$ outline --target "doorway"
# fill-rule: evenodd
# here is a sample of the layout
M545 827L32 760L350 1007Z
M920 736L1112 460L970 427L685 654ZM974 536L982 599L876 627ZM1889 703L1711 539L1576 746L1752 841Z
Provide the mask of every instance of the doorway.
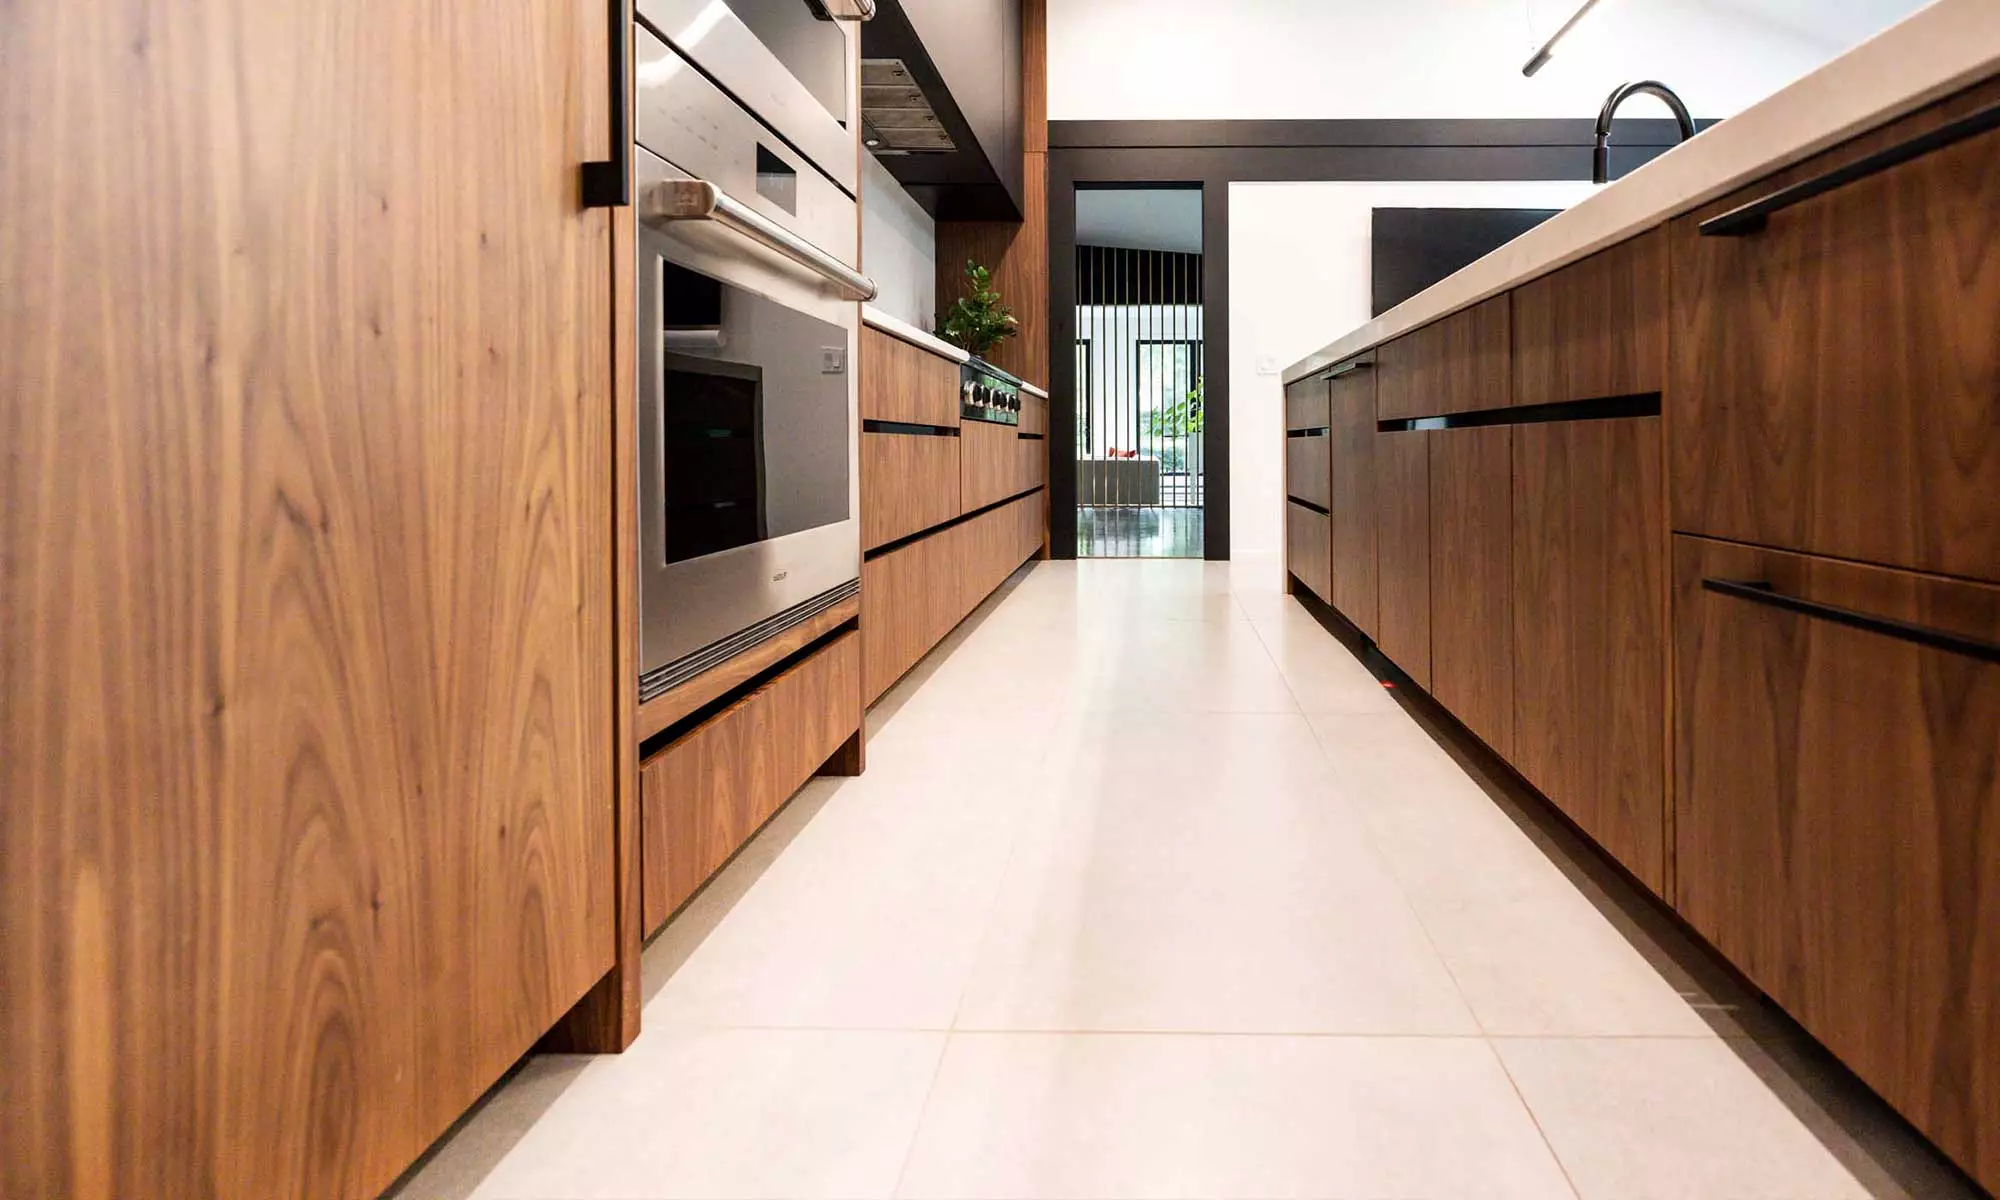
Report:
M1208 468L1204 302L1203 190L1197 186L1079 187L1075 195L1073 315L1076 551L1078 557L1204 558Z

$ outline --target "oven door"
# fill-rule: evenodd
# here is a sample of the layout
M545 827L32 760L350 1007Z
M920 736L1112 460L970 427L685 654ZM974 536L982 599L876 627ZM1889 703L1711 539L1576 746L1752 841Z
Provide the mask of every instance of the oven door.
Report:
M636 11L647 25L798 150L850 196L858 195L858 158L852 122L858 113L859 33L854 23L826 19L810 0L637 0ZM646 136L647 73L643 57L638 71L641 143L678 162L674 148L658 145Z
M648 699L853 592L859 573L856 356L859 307L832 277L787 258L718 221L642 222L638 238L639 349L641 696ZM685 173L640 149L637 153L641 197L655 184L688 179Z

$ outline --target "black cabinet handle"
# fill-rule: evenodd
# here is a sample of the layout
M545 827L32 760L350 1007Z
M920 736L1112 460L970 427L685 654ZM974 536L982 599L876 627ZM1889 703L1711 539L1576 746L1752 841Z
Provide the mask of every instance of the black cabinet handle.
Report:
M1327 373L1327 379L1336 380L1357 372L1372 369L1374 365L1373 360L1363 359L1347 362L1335 367Z
M1762 231L1772 214L1993 129L2000 126L2000 104L1979 111L1937 129L1823 174L1781 189L1769 195L1702 222L1698 230L1703 237L1745 237Z
M1918 645L2000 664L2000 645L1947 631L1821 603L1779 593L1769 581L1746 581L1706 578L1701 582L1704 590Z
M609 0L610 109L609 120L610 160L585 162L581 169L581 194L585 208L607 208L628 207L632 202L633 174L633 148L630 124L630 84L633 18L627 7L628 0Z

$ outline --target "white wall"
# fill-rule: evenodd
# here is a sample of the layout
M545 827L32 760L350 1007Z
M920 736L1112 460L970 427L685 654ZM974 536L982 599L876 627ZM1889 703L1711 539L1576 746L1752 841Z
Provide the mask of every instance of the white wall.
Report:
M871 154L862 155L861 195L862 217L862 268L882 290L873 305L900 319L930 332L936 325L936 242L934 221Z
M1699 117L1728 117L1923 5L1923 0L1605 0L1562 44L1552 62L1531 80L1519 68L1579 5L1580 0L1048 0L1050 118L1054 120L1594 117L1609 91L1623 81L1655 77L1676 88ZM1665 115L1655 101L1638 100L1628 115Z
M1371 318L1371 213L1375 207L1456 207L1567 208L1594 190L1587 182L1484 183L1242 183L1230 185L1229 233L1231 533L1232 555L1272 552L1282 548L1283 485L1282 480L1283 368Z

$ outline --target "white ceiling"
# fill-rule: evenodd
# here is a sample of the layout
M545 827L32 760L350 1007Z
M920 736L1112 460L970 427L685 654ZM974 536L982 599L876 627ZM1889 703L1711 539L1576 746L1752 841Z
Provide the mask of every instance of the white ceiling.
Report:
M1076 198L1077 244L1190 253L1202 251L1202 192L1197 188L1157 189L1079 189Z

